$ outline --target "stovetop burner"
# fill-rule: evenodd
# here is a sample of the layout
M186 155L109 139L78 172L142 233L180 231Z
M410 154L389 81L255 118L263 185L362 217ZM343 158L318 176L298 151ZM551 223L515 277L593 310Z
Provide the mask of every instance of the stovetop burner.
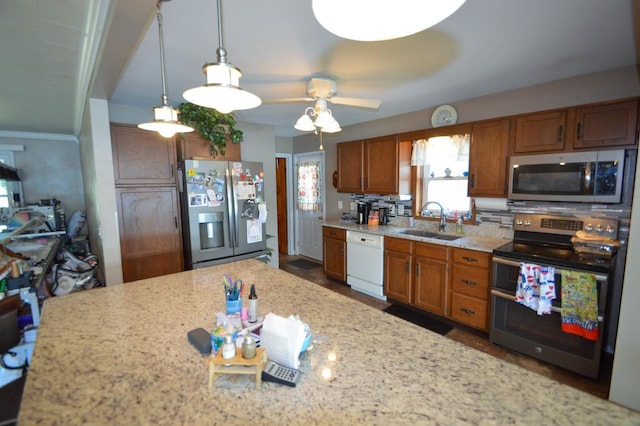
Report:
M561 267L577 269L583 269L589 271L607 273L613 265L613 257L609 255L599 255L580 253L576 253L571 242L571 238L578 231L583 231L595 235L602 235L613 239L617 238L617 221L604 218L578 218L559 216L528 214L516 214L514 218L514 241L494 250L493 255L519 262L527 262L541 264L551 264Z

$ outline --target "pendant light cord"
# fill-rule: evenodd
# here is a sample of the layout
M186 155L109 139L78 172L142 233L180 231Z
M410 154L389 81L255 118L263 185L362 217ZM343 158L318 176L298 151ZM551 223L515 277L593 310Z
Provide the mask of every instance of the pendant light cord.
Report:
M221 63L227 63L227 56L226 51L223 46L223 39L222 16L222 11L221 0L217 0L217 4L218 26L218 32L219 46L217 50L216 50L218 62Z
M161 67L162 93L161 98L163 106L169 106L169 102L167 93L165 73L164 45L163 38L163 20L161 10L161 4L163 0L160 0L157 5L157 16L159 36L160 57Z

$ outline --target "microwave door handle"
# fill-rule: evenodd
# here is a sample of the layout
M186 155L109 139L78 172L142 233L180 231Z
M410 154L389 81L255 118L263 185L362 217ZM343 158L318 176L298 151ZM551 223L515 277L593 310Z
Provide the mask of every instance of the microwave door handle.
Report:
M495 257L494 257L492 262L503 264L509 266L519 267L521 263L528 263L526 262L521 262ZM585 272L592 273L598 282L606 282L608 278L607 275L598 274L587 271L583 271ZM559 268L554 266L556 273L561 273L566 269ZM542 263L540 264L544 266L548 264ZM553 266L552 264L548 266Z

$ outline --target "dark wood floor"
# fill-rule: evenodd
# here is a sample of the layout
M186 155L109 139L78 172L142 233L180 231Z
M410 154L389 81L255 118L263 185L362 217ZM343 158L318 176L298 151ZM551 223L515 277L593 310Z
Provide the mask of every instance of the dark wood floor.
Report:
M464 326L456 326L451 332L447 333L446 337L506 361L536 372L570 386L604 399L608 398L612 367L612 359L608 355L603 361L599 380L593 380L560 368L492 344L488 338L488 334L477 331ZM280 269L301 277L322 286L381 310L389 306L387 302L368 296L353 290L347 285L324 275L321 265L316 268L305 270L287 264L288 261L299 259L299 256L279 255Z

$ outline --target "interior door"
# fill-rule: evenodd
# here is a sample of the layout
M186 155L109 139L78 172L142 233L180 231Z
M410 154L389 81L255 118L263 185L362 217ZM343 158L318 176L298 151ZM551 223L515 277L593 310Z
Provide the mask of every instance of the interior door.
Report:
M303 256L322 261L322 226L324 222L325 201L324 172L324 152L310 152L312 153L296 154L294 159L295 165L296 210L297 240L298 254ZM307 185L303 185L303 182L308 180L301 177L301 166L308 173L310 164L317 164L317 178L313 191L316 191L316 198L317 202L315 207L310 207L308 201L304 196L311 188Z

